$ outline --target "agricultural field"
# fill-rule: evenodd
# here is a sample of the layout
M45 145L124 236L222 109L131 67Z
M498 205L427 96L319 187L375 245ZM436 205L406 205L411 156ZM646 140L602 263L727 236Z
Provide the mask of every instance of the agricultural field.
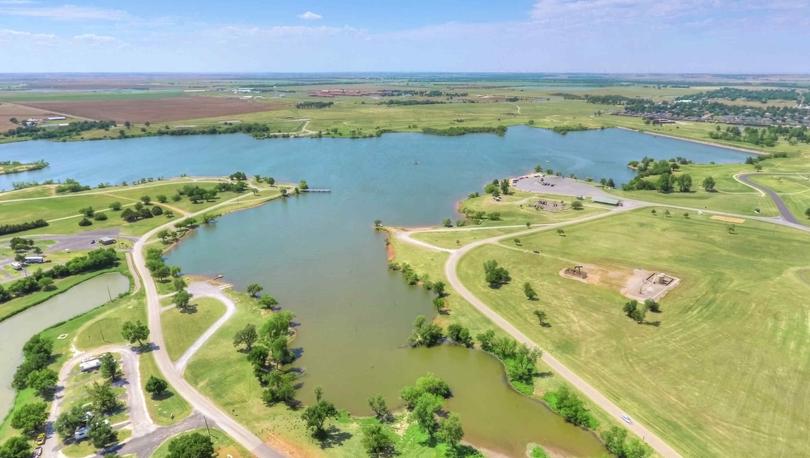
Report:
M805 272L810 259L803 233L749 220L730 231L727 223L696 215L666 217L661 207L654 214L648 209L567 227L563 237L552 230L521 238L523 251L505 245L479 247L462 259L459 269L461 279L473 293L609 397L620 404L687 456L798 454L807 447L805 411L810 403L810 392L804 384L807 358L803 343L807 338L805 298L810 289ZM681 283L661 300L662 314L648 313L644 324L638 324L624 315L622 308L626 300L619 287L636 269L663 272L681 279ZM561 277L559 271L574 264L597 266L611 274L593 284ZM483 262L490 259L495 259L511 273L512 281L496 290L484 283ZM532 313L539 308L547 312L551 327L538 327ZM527 301L521 288L528 281L539 294L539 301ZM774 383L773 374L779 374L780 383Z
M0 132L5 132L6 130L18 127L20 123L30 118L35 118L39 119L46 118L50 116L59 116L59 113L49 110L13 103L9 103L4 101L0 103ZM12 118L16 118L19 123L13 123ZM74 119L71 118L63 122L69 122Z

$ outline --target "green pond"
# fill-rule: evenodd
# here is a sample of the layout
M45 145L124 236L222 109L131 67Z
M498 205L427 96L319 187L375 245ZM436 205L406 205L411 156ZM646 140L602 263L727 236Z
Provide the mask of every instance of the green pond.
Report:
M46 159L50 168L16 177L13 181L75 178L87 184L176 175L222 175L238 170L289 181L307 180L311 186L332 188L330 194L308 195L277 202L222 218L213 226L199 229L167 257L169 263L181 265L186 273L222 275L242 290L249 283L258 282L296 314L299 325L295 346L303 352L296 365L304 370L301 400L308 401L315 386L321 386L331 401L358 414L367 414L367 397L380 393L395 405L400 388L429 371L446 379L455 392L447 407L461 415L467 439L480 447L512 456L522 456L527 442L538 442L564 456L595 456L605 453L595 435L567 424L541 404L515 392L507 385L500 362L482 352L447 346L431 349L407 349L406 341L415 316L433 314L428 293L405 284L399 275L388 271L383 236L370 229L375 218L394 225L431 225L453 216L454 203L493 178L522 174L537 164L582 177L611 178L620 183L632 176L625 163L646 156L661 158L683 156L698 162L741 162L746 156L729 150L619 130L580 132L563 136L539 128L511 128L503 138L492 135L440 137L417 134L394 134L372 139L299 139L258 141L246 136L168 137L81 143L32 142L16 145L0 145L0 160ZM0 177L0 189L10 187L11 180Z

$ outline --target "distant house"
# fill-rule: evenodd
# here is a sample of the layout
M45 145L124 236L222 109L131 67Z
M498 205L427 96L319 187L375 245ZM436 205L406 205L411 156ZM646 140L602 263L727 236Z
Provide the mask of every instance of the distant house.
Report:
M50 116L46 118L46 119L50 121L64 120L67 118L64 116Z
M85 372L97 369L100 367L101 363L99 358L92 359L81 362L79 366L81 371Z
M44 263L46 259L42 256L26 256L23 261L27 264L33 264Z
M99 239L99 243L103 245L111 245L116 243L116 239L115 239L111 237L104 236L106 237L102 237Z
M619 206L621 205L621 201L617 199L606 197L593 197L592 200L595 203L605 204L606 205Z

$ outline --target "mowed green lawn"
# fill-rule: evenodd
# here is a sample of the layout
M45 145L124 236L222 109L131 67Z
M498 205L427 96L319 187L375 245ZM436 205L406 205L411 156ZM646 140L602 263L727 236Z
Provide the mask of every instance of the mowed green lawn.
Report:
M540 255L487 245L468 254L460 264L460 277L470 290L644 424L652 428L686 456L800 456L810 447L810 417L806 413L810 405L810 331L807 298L810 293L810 234L752 221L736 226L736 234L729 234L727 224L696 215L665 217L659 208L657 217L644 210L566 228L564 238L552 230L521 238L524 249L542 251ZM661 320L660 326L639 325L622 315L622 306L626 300L615 288L585 284L560 277L558 271L571 264L560 257L627 272L637 268L666 272L682 279L682 284L662 300L663 314L647 314L650 321ZM496 259L511 272L512 282L496 291L485 284L482 263L489 259ZM538 327L532 313L536 308L548 312L551 328ZM521 286L529 280L541 298L535 302L526 301Z
M167 350L171 359L176 360L218 319L225 313L225 305L218 300L211 298L197 298L190 300L194 307L187 313L175 307L162 313L161 318Z

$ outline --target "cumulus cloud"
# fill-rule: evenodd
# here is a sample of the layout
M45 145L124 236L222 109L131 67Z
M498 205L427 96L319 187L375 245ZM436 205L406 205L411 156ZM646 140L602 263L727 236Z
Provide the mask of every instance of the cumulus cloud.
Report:
M122 10L78 6L74 5L50 6L18 6L25 4L20 2L14 3L0 3L0 15L11 16L32 17L59 20L93 20L118 21L126 19L130 17L128 13Z
M311 11L307 11L297 16L301 19L308 20L318 20L322 19L322 15L315 13Z

